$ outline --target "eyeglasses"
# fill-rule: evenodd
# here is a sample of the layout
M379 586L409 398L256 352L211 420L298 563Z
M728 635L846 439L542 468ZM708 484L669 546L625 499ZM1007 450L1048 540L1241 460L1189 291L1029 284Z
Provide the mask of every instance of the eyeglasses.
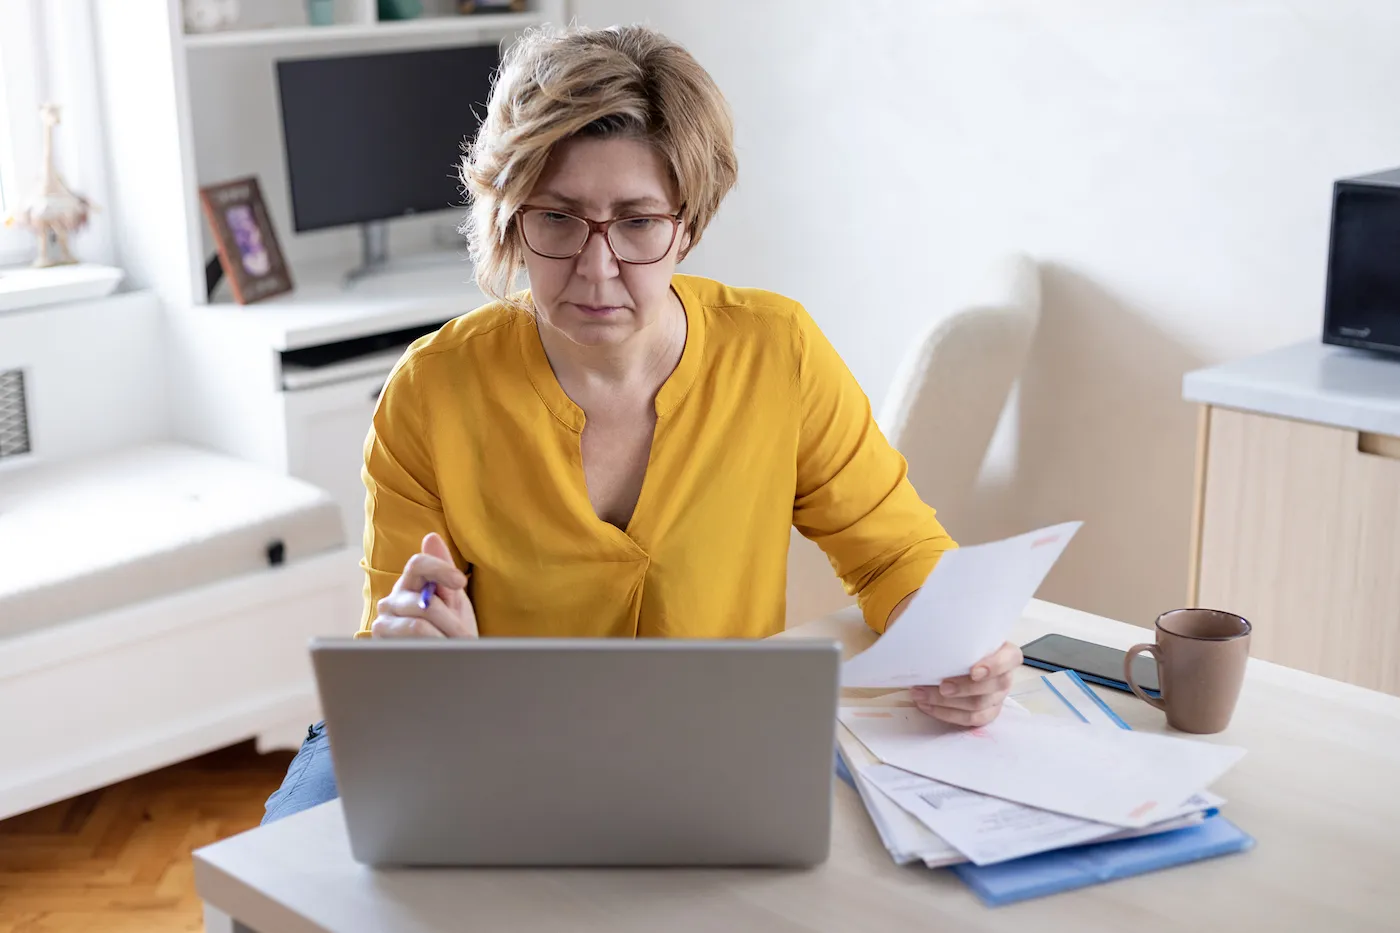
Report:
M520 227L526 246L537 255L553 259L570 259L581 253L593 232L601 233L617 260L629 264L651 264L659 261L669 253L680 226L680 214L648 214L620 216L607 221L596 221L556 209L524 205L519 209Z

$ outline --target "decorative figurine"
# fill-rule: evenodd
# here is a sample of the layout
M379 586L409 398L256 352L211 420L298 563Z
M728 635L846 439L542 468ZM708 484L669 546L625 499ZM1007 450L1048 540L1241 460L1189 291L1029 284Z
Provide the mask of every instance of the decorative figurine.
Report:
M40 268L77 262L69 251L68 238L86 225L90 212L97 209L89 199L72 191L63 180L54 165L53 142L53 129L60 121L58 107L50 102L39 109L44 126L42 180L34 195L20 203L17 209L5 219L5 226L17 226L34 232L38 238L38 253L32 265Z
M186 33L205 33L230 28L237 24L240 11L239 0L183 0L183 16Z

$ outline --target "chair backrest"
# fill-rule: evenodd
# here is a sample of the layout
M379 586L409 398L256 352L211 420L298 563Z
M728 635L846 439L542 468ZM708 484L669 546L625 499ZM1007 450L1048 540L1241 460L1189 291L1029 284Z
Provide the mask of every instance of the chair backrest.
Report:
M909 478L924 500L934 505L965 499L974 488L998 421L1028 356L1040 316L1040 287L1038 269L1031 257L1013 253L998 260L990 270L975 302L932 324L902 362L877 420L889 440L909 461Z

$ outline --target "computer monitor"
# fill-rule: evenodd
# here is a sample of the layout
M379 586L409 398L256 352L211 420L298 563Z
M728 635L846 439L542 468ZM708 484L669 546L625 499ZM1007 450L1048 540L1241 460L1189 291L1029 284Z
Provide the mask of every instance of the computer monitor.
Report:
M276 65L294 228L299 232L349 225L360 225L363 247L362 265L352 276L365 273L387 262L387 219L458 208L463 204L457 172L463 144L474 137L486 108L492 79L500 61L498 45L481 45L279 61Z

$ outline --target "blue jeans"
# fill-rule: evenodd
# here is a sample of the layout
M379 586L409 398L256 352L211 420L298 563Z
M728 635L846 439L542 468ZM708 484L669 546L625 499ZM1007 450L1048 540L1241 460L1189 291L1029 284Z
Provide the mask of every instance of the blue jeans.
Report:
M290 765L287 774L278 790L271 795L265 805L265 814L260 824L264 825L336 798L338 793L324 720L310 727L306 738Z

